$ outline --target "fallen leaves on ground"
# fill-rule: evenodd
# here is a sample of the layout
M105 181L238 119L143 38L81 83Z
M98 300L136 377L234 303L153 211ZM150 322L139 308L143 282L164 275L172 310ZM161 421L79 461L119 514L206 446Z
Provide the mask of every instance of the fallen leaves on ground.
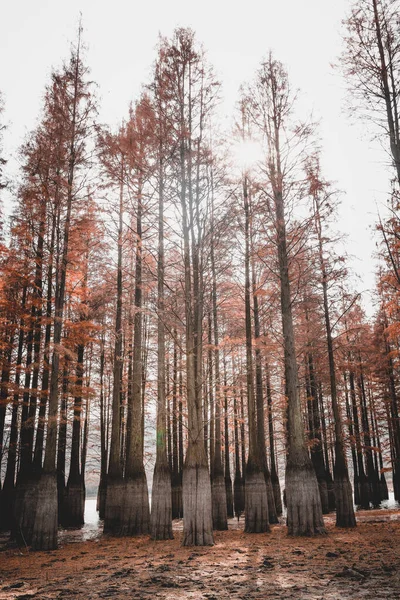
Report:
M181 548L180 522L175 525L175 539L167 542L151 542L148 537L130 538L113 538L102 536L95 540L66 544L53 552L30 552L26 549L9 548L0 552L0 600L94 599L109 598L115 600L129 598L137 600L159 599L178 600L183 598L199 600L241 599L245 600L270 598L281 599L327 600L346 599L394 600L400 598L400 511L369 511L357 513L360 522L355 530L336 529L333 515L326 519L328 535L314 538L289 538L283 525L272 526L269 534L245 534L241 523L231 522L229 531L215 533L215 546L209 547Z

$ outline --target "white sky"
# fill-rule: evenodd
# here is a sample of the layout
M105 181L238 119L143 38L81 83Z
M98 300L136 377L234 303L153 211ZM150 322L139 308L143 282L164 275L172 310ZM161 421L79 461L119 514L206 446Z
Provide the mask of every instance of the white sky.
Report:
M99 84L100 120L115 127L126 114L129 102L137 97L142 83L148 82L150 68L155 58L155 49L159 32L168 37L176 26L191 26L208 52L208 57L223 85L224 111L230 120L237 98L240 84L251 79L261 59L272 49L276 57L286 65L293 87L301 90L301 107L321 120L324 172L344 193L338 227L349 236L347 250L355 257L350 264L361 279L358 285L362 291L374 288L374 259L375 245L373 229L376 221L376 204L381 207L385 204L389 178L386 154L377 143L371 143L367 125L353 125L344 110L345 86L342 77L330 67L342 51L341 22L349 10L350 0L248 0L236 3L232 0L150 0L139 2L132 0L16 0L2 4L0 28L0 89L4 94L6 106L5 118L9 125L5 138L5 154L11 157L8 172L16 173L15 152L25 136L35 125L43 94L52 66L58 67L69 54L70 42L75 39L80 10L83 16L84 40L88 47L87 61L92 71L92 79Z

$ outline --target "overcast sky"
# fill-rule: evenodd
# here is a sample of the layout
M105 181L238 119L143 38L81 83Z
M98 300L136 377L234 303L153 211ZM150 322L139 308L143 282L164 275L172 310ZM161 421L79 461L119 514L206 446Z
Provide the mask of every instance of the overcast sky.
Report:
M41 107L43 92L53 66L58 67L69 54L70 42L75 39L80 11L83 19L84 39L87 46L87 62L91 68L92 78L99 86L100 120L115 127L126 114L129 102L137 98L142 84L148 81L150 68L155 58L155 48L159 33L169 36L176 26L191 26L207 51L209 59L223 85L223 110L227 120L231 119L241 83L251 79L261 59L272 49L276 57L286 65L293 87L301 89L300 106L304 113L311 111L320 122L325 177L333 181L344 192L338 225L348 236L348 252L355 256L350 265L360 277L359 288L366 291L373 288L376 264L373 258L376 237L373 230L376 222L377 206L383 207L387 197L389 175L387 155L377 142L373 142L367 125L353 124L345 110L345 84L339 72L331 68L342 50L342 22L352 3L348 0L248 0L236 3L231 0L150 0L138 2L134 0L16 0L2 4L0 34L0 87L5 99L5 119L9 126L5 139L5 154L12 157L9 164L9 172L16 172L16 151L27 132L34 127ZM370 305L367 294L364 305Z

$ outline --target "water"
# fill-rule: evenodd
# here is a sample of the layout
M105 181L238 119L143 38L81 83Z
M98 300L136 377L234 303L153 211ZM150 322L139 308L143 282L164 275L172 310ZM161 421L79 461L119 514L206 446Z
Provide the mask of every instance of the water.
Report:
M97 510L96 512L97 497L88 497L85 502L85 511L84 515L85 523L83 527L79 529L59 529L59 541L61 544L75 542L94 540L101 536L103 529L103 523L99 518Z
M389 499L381 502L381 505L377 508L386 509L395 509L400 507L399 503L395 500L394 496L394 492L389 492Z

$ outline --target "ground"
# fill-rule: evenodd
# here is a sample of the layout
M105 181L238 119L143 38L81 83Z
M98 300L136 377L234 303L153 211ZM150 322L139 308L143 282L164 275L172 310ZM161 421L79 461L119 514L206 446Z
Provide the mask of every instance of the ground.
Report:
M277 599L361 599L365 600L400 599L400 510L357 512L359 524L355 530L336 529L333 515L326 519L328 535L314 538L289 538L283 525L272 526L270 534L244 534L242 522L230 521L230 531L215 533L215 545L211 547L181 548L181 522L175 523L174 540L163 542L153 542L147 537L121 539L98 536L88 541L67 543L64 537L58 550L50 552L31 552L27 550L0 546L0 600L91 599L101 598L146 600L151 599L243 599L247 600L272 598Z

